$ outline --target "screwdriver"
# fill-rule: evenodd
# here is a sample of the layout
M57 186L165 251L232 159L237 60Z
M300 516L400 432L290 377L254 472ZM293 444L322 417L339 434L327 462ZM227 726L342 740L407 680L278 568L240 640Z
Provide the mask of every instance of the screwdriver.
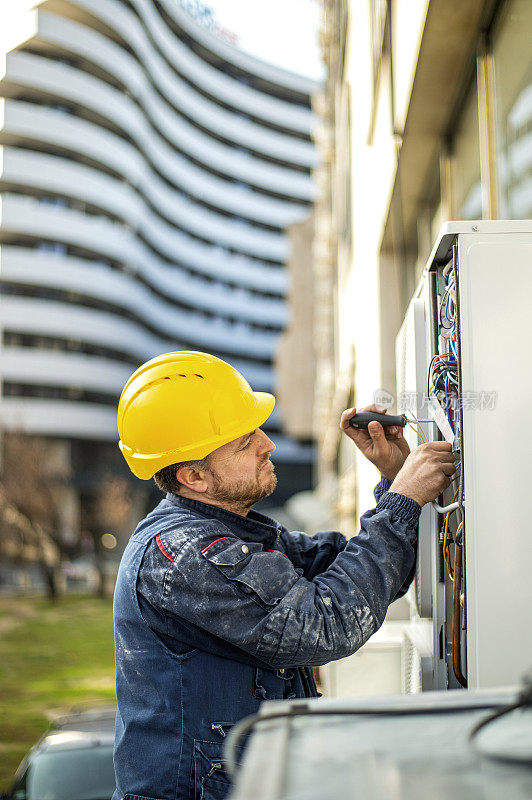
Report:
M404 416L397 416L372 412L360 412L351 417L349 420L350 425L355 428L360 428L367 429L369 423L375 421L380 423L384 427L396 426L401 427L405 427L407 421Z

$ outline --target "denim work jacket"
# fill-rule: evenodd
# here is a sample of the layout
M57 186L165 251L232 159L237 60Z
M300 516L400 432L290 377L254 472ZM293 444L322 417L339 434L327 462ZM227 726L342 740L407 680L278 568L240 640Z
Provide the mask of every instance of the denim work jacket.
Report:
M256 713L262 700L317 696L311 667L351 654L361 647L383 622L389 603L406 590L413 576L419 506L410 498L387 491L390 482L383 479L376 489L377 508L363 515L359 535L347 541L340 533L328 532L311 535L289 532L269 517L252 510L246 518L210 505L169 494L138 526L125 549L117 578L114 606L118 713L116 721L115 762L117 788L112 800L222 800L229 791L229 781L223 767L223 741L230 727L245 716Z

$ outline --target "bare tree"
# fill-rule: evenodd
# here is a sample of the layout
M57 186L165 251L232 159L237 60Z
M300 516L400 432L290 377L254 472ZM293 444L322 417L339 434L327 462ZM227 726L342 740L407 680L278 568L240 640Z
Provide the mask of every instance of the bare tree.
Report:
M57 594L57 571L60 561L60 543L54 535L57 530L58 512L51 488L51 479L57 479L48 470L48 453L46 447L46 440L17 433L2 433L3 452L3 465L0 487L0 559L15 565L37 564L42 572L49 596L55 598Z
M57 570L60 560L59 549L38 523L33 522L16 507L8 498L4 487L0 486L0 560L16 566L22 566L37 564L42 572L49 597L54 600L57 595Z
M124 478L116 475L108 474L101 481L92 498L92 502L86 505L84 517L84 528L90 531L93 540L94 554L99 576L98 593L103 596L106 592L105 575L106 549L103 543L105 535L110 535L118 542L123 531L129 527L132 503L128 481Z
M41 525L50 536L57 527L58 513L51 486L53 481L66 476L54 474L49 466L48 442L44 439L17 433L3 433L3 459L2 482L8 499L29 519Z

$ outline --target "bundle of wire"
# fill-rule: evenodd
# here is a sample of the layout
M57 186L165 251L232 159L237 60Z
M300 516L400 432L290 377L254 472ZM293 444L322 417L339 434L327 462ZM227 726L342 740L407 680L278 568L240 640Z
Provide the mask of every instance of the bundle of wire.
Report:
M446 286L439 310L441 336L449 342L446 352L435 355L429 366L428 379L428 393L436 398L444 410L453 433L456 433L456 427L457 407L459 399L457 354L456 345L456 313L454 275L450 270L446 277Z
M428 396L436 400L445 413L455 440L459 437L459 414L460 392L458 374L457 330L458 330L454 260L443 269L444 289L439 306L439 326L438 351L431 361L428 372ZM448 597L452 600L452 669L459 684L466 687L468 683L462 669L462 657L461 653L465 608L462 612L464 603L462 559L462 547L465 531L462 501L463 474L460 460L455 466L461 470L451 478L453 497L451 503L442 507L435 503L432 504L444 518L441 542L444 568L453 587ZM451 547L455 549L452 557L450 551ZM451 522L455 513L457 517Z

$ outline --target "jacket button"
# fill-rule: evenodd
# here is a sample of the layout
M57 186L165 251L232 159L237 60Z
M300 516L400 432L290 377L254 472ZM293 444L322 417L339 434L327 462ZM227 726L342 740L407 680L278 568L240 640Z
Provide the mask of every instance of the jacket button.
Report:
M249 553L249 548L248 546L244 544L241 548L242 552L246 554Z

